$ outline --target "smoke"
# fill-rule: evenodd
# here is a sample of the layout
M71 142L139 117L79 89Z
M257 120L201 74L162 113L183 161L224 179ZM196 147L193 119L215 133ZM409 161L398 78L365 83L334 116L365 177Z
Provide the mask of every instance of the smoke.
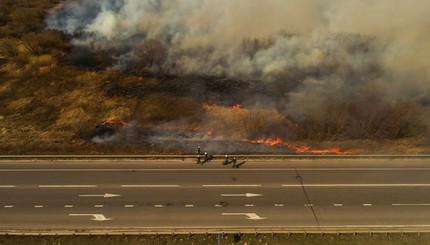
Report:
M225 76L236 79L257 80L264 83L283 98L286 102L278 107L293 117L318 111L328 100L340 103L365 100L369 97L377 97L381 101L394 104L404 100L426 104L430 103L430 31L429 2L425 0L387 0L371 1L305 0L301 1L291 0L172 0L168 1L152 0L78 0L64 2L46 18L47 29L59 29L70 35L75 46L94 47L109 52L115 60L114 69L133 69L143 66L153 71L175 74L191 74ZM137 57L142 57L142 44L146 40L155 40L161 43L166 52L162 52L163 56L142 65Z

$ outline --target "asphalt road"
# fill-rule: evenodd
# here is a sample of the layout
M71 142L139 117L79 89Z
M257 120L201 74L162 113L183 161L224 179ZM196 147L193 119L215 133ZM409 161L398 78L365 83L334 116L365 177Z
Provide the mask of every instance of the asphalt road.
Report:
M197 165L193 160L147 161L0 161L0 232L23 231L51 232L110 231L142 232L227 231L373 231L430 231L430 172L429 159L411 160L371 160L332 160L248 160L238 169L220 165L222 160L215 160L204 165Z

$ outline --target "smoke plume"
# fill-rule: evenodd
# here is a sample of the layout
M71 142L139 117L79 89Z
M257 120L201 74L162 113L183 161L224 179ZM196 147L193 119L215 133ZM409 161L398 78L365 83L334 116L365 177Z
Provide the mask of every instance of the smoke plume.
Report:
M387 0L371 1L305 0L301 1L291 0L171 0L167 1L153 0L78 0L65 1L46 18L47 28L61 30L70 35L75 46L98 49L107 52L113 58L112 69L138 69L143 67L152 71L173 74L189 74L223 76L235 79L251 80L264 83L282 98L280 108L289 115L298 118L302 115L312 114L331 103L339 105L363 101L372 98L375 103L395 104L401 102L415 102L428 105L430 96L430 33L428 29L430 25L430 2L425 0Z

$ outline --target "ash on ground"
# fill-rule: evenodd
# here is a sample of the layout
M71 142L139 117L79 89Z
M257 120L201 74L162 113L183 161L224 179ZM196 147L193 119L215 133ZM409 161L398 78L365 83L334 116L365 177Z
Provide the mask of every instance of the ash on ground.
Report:
M259 144L224 139L210 136L201 132L177 131L153 128L141 128L125 125L99 125L94 130L88 140L93 143L98 144L105 144L110 143L119 144L138 145L144 147L155 148L167 150L174 150L182 153L191 154L195 154L197 146L201 148L203 152L207 152L211 154L273 154L291 154L295 151L283 146L274 146Z

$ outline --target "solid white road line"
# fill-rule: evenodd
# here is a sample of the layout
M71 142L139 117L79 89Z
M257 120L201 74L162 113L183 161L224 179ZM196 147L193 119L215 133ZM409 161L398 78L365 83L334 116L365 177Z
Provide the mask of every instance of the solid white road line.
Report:
M43 208L45 206L41 205L35 205L34 208Z
M94 205L95 208L103 208L105 206L103 205Z
M257 184L253 184L245 185L247 184L229 185L222 184L216 185L218 184L214 184L212 185L202 185L202 187L260 187L263 185Z
M121 185L121 187L126 188L171 188L180 187L180 185Z
M194 207L195 206L191 204L187 204L186 206L185 204L185 207L190 208L190 207Z
M371 204L365 203L367 204L363 204L363 206L369 207L373 205Z
M283 204L274 204L275 207L283 207L285 205Z
M5 205L4 208L13 208L15 206L11 205Z
M392 204L392 206L430 206L430 203L423 203L413 204L409 203L406 203L402 204Z
M73 208L75 206L71 205L66 205L63 207L68 208Z
M282 187L331 187L430 187L430 184L305 184L301 185L299 184L283 184Z
M39 185L40 188L92 188L97 187L97 185Z
M124 205L125 208L133 208L135 206L133 205Z
M0 188L13 188L16 186L14 185L0 185Z
M333 206L338 207L342 207L343 205L344 204L339 204L335 203L337 204L333 204Z

